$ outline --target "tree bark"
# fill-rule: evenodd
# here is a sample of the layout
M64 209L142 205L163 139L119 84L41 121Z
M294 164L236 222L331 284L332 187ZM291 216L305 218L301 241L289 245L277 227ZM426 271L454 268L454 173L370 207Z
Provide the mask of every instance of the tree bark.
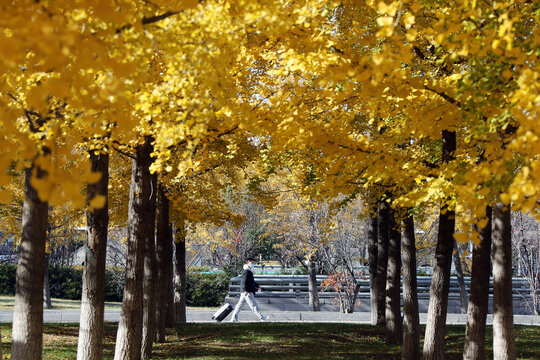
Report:
M166 317L166 328L172 328L176 326L176 318L175 297L174 274L174 270L175 266L173 257L174 241L172 237L172 229L171 227L170 246L170 257L171 259L167 271L166 275L167 279L165 280L166 286L166 310L167 308Z
M488 219L488 224L480 231L480 244L474 245L472 257L472 270L470 290L470 297L468 307L466 330L466 336L463 357L466 360L486 360L485 345L486 337L485 339L486 320L488 309L489 285L490 277L492 230L492 209L488 205L486 212Z
M25 196L23 207L22 230L21 241L18 264L16 272L16 289L12 335L11 358L19 360L42 360L43 299L44 272L45 266L45 247L47 232L48 203L40 200L36 191L31 184L32 177L41 178L45 177L45 172L39 168L34 161L31 168L26 169L24 190Z
M156 297L158 306L156 306L156 340L159 344L165 342L166 331L165 331L167 323L166 319L167 315L168 300L167 296L173 284L171 275L173 263L172 234L172 228L169 219L169 201L165 194L163 187L160 185L158 188L157 223L156 234L156 252L157 284Z
M402 222L403 230L402 236L403 256L403 296L404 318L402 359L407 360L416 360L420 358L419 311L418 305L417 288L416 252L414 228L414 220L412 215L408 215Z
M315 256L311 256L307 262L308 279L309 299L309 311L320 311L320 306L318 292L318 287L316 275L316 261Z
M514 338L513 321L512 284L512 260L511 237L511 214L508 206L498 202L494 207L493 220L494 225L493 232L493 323L493 348L494 360L511 360L516 358Z
M52 307L51 295L50 290L50 283L48 267L49 267L49 254L45 255L44 277L44 288L43 305L45 309L51 309Z
M142 324L143 308L143 281L144 259L144 248L147 235L147 222L149 218L148 212L150 197L150 177L149 167L151 163L151 148L150 141L148 138L144 144L138 145L135 150L135 158L132 162L132 169L128 215L128 225L127 258L124 293L121 315L118 328L114 360L139 360L141 356Z
M385 307L387 274L388 252L388 240L389 204L383 200L379 206L377 219L378 239L378 247L377 278L377 302L378 300L377 309L378 310L377 317L377 325L384 325L386 320Z
M143 320L142 341L141 350L143 359L151 359L153 342L155 337L156 303L156 287L157 276L155 238L157 183L157 174L151 175L151 193L148 212L146 235L144 254L144 274L143 297Z
M389 235L388 258L386 293L386 340L387 344L400 344L402 341L402 321L400 303L401 263L401 235L395 220L395 212L390 210L389 223Z
M454 240L454 245L453 260L457 279L459 288L460 298L460 309L462 314L467 314L467 304L468 300L467 297L467 293L461 262L461 257L457 241Z
M453 235L455 228L455 211L442 205L439 221L438 237L435 256L435 262L430 290L430 297L424 341L423 356L424 360L437 360L445 358L445 330L450 279L450 274L454 241ZM442 133L443 141L442 149L443 151L442 162L447 162L453 159L453 153L456 149L456 137L454 132L444 130Z
M105 277L108 224L109 220L108 213L108 200L101 209L88 210L86 214L87 220L87 234L86 251L83 272L83 278L80 322L77 355L77 360L101 360L102 356L105 286ZM99 195L104 196L108 199L109 160L109 154L96 154L90 151L91 171L102 173L101 179L96 184L88 184L87 189L88 199L90 200Z
M174 296L176 323L186 323L186 251L184 222L183 220L178 222L176 233L178 237L175 242L176 247L175 258L176 256L175 269L175 298Z
M369 220L368 236L369 248L369 262L370 284L370 291L371 323L373 325L377 325L378 305L377 278L377 267L378 253L377 245L378 247L377 230L377 216L372 216Z

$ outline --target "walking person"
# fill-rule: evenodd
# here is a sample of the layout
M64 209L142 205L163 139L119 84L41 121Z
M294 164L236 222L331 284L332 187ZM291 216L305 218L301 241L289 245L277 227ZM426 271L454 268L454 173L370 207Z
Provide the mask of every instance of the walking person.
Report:
M252 270L254 265L256 261L252 258L248 258L246 262L243 267L243 269L240 287L241 292L240 298L234 309L232 315L231 322L238 322L238 314L245 300L251 309L253 313L257 316L260 321L264 321L268 319L268 317L260 313L256 300L254 295L256 291L261 290L260 286L255 282Z

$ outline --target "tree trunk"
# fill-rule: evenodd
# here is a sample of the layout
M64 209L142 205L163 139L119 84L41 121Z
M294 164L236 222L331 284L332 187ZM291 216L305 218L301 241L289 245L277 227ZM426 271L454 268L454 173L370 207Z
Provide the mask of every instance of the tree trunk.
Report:
M445 330L450 279L450 274L454 241L453 237L455 226L455 212L451 209L443 205L440 212L438 235L435 257L435 262L430 290L430 297L424 341L423 356L423 360L436 360L445 358ZM453 159L453 153L456 149L456 139L455 132L450 132L445 130L443 132L443 161L447 162Z
M163 187L159 185L158 192L157 225L156 234L156 252L157 284L156 297L158 306L156 306L156 340L159 344L165 342L166 328L167 322L166 322L168 302L167 296L170 288L172 288L172 280L171 276L173 263L172 234L172 230L169 218L169 201L165 194Z
M102 209L88 210L86 214L87 220L87 239L83 275L81 310L77 356L77 360L101 360L102 356L105 286L105 277L108 224L109 220L108 213L108 202L107 199ZM102 173L101 179L96 184L88 184L87 188L88 200L92 199L98 195L105 196L108 200L109 159L109 154L96 154L90 150L91 171Z
M492 221L492 210L489 206L485 209L488 217L488 224L481 230L480 237L480 243L474 246L473 250L471 283L470 288L470 297L468 307L466 330L466 336L463 357L466 360L486 360L485 345L486 337L485 339L486 320L488 309L489 283L490 277Z
M175 306L175 314L177 323L186 323L186 251L184 222L183 220L178 222L176 233L178 237L175 242L176 247L175 278L175 296L174 300Z
M403 230L402 236L403 256L403 296L404 318L402 359L407 360L416 360L420 358L419 313L417 291L416 250L415 242L414 225L414 220L412 215L408 215L402 222Z
M377 302L378 300L377 309L378 310L377 317L377 325L381 325L385 324L386 318L385 310L386 288L387 274L388 252L388 240L389 204L383 200L379 206L377 219L378 241L378 250L377 275L376 279L377 283Z
M318 292L318 287L316 275L316 259L312 255L307 262L308 279L309 301L309 311L320 311L320 306Z
M19 360L40 360L42 356L43 302L43 294L45 259L45 247L47 232L48 203L40 200L36 191L31 184L32 175L39 178L45 177L45 172L38 168L34 160L33 167L25 170L25 197L23 207L22 230L19 258L16 273L16 289L12 335L11 358Z
M373 215L370 219L368 231L369 253L369 262L370 284L370 291L371 323L373 325L377 325L378 305L377 278L377 261L378 257L377 248L378 244L377 237L377 217Z
M387 344L400 344L402 341L402 321L400 303L401 263L401 235L395 220L395 212L390 210L389 223L389 235L388 258L387 278L386 289L386 340Z
M170 246L170 255L171 259L167 270L165 282L167 286L166 289L166 306L167 310L166 314L166 328L174 328L176 325L176 316L175 297L174 274L174 269L175 267L173 257L174 241L172 237L172 229L171 227Z
M461 262L461 257L457 241L454 240L454 245L453 260L455 268L459 289L460 297L460 309L462 314L467 314L467 293Z
M148 217L146 223L147 229L144 253L144 271L143 302L143 323L141 351L143 359L151 359L153 342L155 337L156 303L156 287L157 275L156 260L155 237L156 204L157 186L157 175L153 174L151 178L151 194L148 212Z
M51 295L50 290L50 281L48 268L49 266L49 254L45 255L44 277L44 287L43 292L44 290L43 301L43 305L45 309L51 309L52 307Z
M493 220L494 225L493 232L493 348L494 360L511 360L516 358L514 338L513 321L512 284L512 260L511 237L511 214L508 206L498 202L494 207Z
M354 311L358 295L358 293L360 289L360 286L357 282L352 291L344 291L344 298L346 302L345 311L346 313L350 313L350 314L354 313Z
M124 292L121 315L118 328L114 360L139 360L141 356L142 325L143 307L143 281L144 259L144 248L147 235L147 222L150 217L148 213L150 197L150 176L149 168L151 161L151 148L150 141L148 138L143 145L137 145L135 158L132 162L132 169L128 215L127 259Z

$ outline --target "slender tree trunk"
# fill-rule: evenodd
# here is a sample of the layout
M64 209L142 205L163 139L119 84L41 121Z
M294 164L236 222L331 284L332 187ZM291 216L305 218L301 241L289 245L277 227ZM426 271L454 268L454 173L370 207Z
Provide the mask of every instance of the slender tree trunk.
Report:
M157 192L157 175L153 174L151 178L151 194L148 211L149 215L146 222L147 228L144 253L144 259L143 314L142 347L141 351L143 359L151 359L153 342L155 337L156 291L157 287L156 285L157 277L155 239L156 200Z
M511 215L510 210L501 203L497 203L494 207L493 220L494 225L493 232L493 348L494 360L512 360L516 358L514 338L513 321L512 284L512 260L511 237Z
M350 291L345 291L344 293L344 297L346 300L346 304L345 309L346 313L350 313L350 314L354 313L356 301L357 299L358 293L360 289L360 285L354 281L354 288Z
M49 254L45 255L44 277L44 288L43 305L45 309L51 309L52 307L51 295L50 288L50 281L48 268L49 266Z
M173 259L172 238L172 230L169 218L169 201L165 194L163 187L159 185L158 192L157 225L156 234L157 289L156 294L158 307L156 305L156 340L159 344L165 342L166 328L167 323L166 321L168 304L168 300L167 296L170 288L172 289L172 278L171 278Z
M472 272L470 289L470 297L468 307L466 330L466 336L463 357L466 360L486 360L485 346L486 338L485 339L486 320L488 309L488 303L490 275L492 232L492 210L489 206L485 209L488 217L488 224L480 231L480 244L474 245L472 257Z
M172 234L172 229L171 227L170 244L169 244L171 251L167 253L170 254L170 262L167 269L166 278L165 282L167 286L166 289L166 306L167 310L166 315L166 328L172 328L176 326L176 318L175 295L175 290L174 279L175 265L173 257L174 251L174 242Z
M467 314L467 293L461 262L461 257L457 241L454 240L454 245L453 260L455 268L457 278L458 282L460 297L460 309L462 314Z
M16 288L14 314L12 333L11 358L19 360L40 360L42 356L43 301L43 294L45 259L45 247L47 232L48 203L40 200L36 191L31 184L31 179L33 175L38 178L43 178L46 173L37 167L35 160L31 168L25 170L25 197L23 206L22 233L18 264L16 274Z
M417 291L416 250L414 228L414 221L412 215L408 215L402 222L403 231L402 235L403 257L403 296L404 318L402 359L407 360L418 360L420 357L419 313Z
M105 204L101 209L88 210L86 214L87 220L87 233L86 252L84 264L83 275L81 310L77 356L77 360L101 360L102 356L105 286L105 277L108 224L109 220L108 213L108 200ZM108 199L109 154L96 154L90 151L91 170L102 174L101 178L96 184L88 184L87 189L89 201L96 196L104 196Z
M445 330L450 279L450 274L454 241L453 235L455 228L455 211L442 205L439 221L438 237L435 256L435 262L430 290L430 297L424 341L423 356L423 360L439 360L445 358ZM453 159L453 153L456 149L456 139L455 132L446 131L443 131L443 161L447 162Z
M309 302L309 307L310 311L320 311L319 299L318 294L318 289L316 277L316 268L315 264L316 258L312 252L307 259L308 282ZM309 242L314 244L317 240L317 228L315 212L312 210L308 212L310 213L309 221L311 232L311 238Z
M354 288L353 295L352 293L351 309L350 313L353 313L355 308L356 302L358 297L358 293L360 289L360 285L361 284L357 283Z
M176 319L177 323L186 323L186 254L185 233L184 224L183 220L178 222L176 233L178 237L175 242L176 248L175 257L176 255L175 270L175 299L174 297Z
M307 262L308 278L309 300L309 311L320 311L320 306L318 292L318 287L316 275L316 260L314 256L311 256Z
M151 163L151 149L150 140L146 139L145 143L136 147L136 155L132 162L132 170L128 216L128 229L127 258L124 293L120 320L118 328L114 360L139 360L141 356L142 324L143 310L143 290L144 248L147 235L147 227L146 223L150 217L148 213L150 197L150 177L149 167Z
M386 290L386 340L387 344L400 344L403 338L402 331L402 321L400 303L401 263L401 235L395 220L395 212L391 210L389 218L389 235L388 258L388 264Z
M377 266L378 252L377 245L378 247L377 230L377 216L371 216L369 223L368 233L369 251L369 262L370 284L370 291L371 323L373 325L377 325L378 305L377 278Z
M377 317L377 325L381 325L385 324L386 318L385 310L386 288L387 274L388 252L388 241L389 206L386 201L382 201L379 206L377 219L378 239L378 252L377 275L376 279L377 283L377 302L378 300L377 308L378 312Z

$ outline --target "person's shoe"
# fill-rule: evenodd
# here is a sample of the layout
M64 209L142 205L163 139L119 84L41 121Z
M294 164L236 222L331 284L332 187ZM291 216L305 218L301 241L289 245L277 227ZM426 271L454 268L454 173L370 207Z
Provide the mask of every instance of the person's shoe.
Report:
M233 318L228 322L234 323L239 321Z
M269 317L264 315L262 315L262 317L258 320L261 321L267 321Z

